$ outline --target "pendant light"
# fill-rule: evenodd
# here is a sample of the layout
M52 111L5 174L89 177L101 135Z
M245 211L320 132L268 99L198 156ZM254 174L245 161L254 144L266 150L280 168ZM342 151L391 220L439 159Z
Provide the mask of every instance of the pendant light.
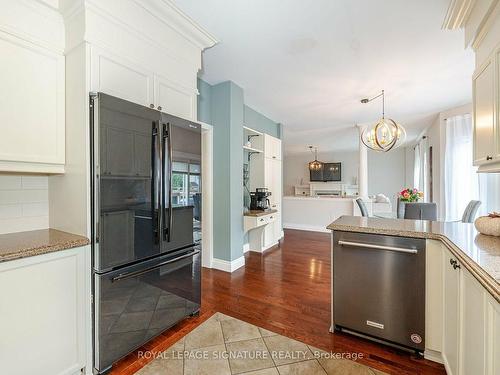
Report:
M361 100L363 104L368 103L377 98L382 97L382 118L374 125L363 130L360 137L361 140L364 145L372 150L386 152L398 147L403 144L406 138L406 132L404 128L393 120L389 118L385 119L385 93L383 89L380 94L370 99L366 98Z
M315 160L313 161L308 163L309 169L311 171L318 171L323 167L323 163L317 160L317 149L318 148L314 147L314 153L313 150L313 146L309 146L310 151L314 154L315 158Z

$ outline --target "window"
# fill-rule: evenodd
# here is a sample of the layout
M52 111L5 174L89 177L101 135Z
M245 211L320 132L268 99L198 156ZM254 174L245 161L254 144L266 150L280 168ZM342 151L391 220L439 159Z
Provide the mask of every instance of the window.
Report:
M479 211L479 215L483 215L493 211L500 211L500 196L497 191L500 191L500 174L484 173L477 174L477 167L472 166L473 160L473 131L471 115L467 114L468 115L456 116L446 119L446 132L445 163L444 170L445 206L446 220L456 220L460 219L466 206L470 200L477 199L482 202Z
M201 193L201 179L200 175L201 167L199 162L195 161L188 161L184 162L180 161L174 161L172 164L172 197L174 206L179 206L194 205L194 195Z

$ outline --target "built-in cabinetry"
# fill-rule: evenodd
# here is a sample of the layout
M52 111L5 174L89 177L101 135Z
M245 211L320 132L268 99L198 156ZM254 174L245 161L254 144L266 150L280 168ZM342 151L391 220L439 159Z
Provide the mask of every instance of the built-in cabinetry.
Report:
M0 79L2 86L0 96L0 121L2 129L0 140L0 172L64 173L65 159L65 59L63 54L64 48L64 27L62 18L57 11L34 1L17 1L9 3L7 9L3 9L0 16Z
M197 99L198 91L196 86L189 87L176 82L174 77L169 79L141 64L132 60L132 56L119 55L98 46L91 46L91 86L93 90L107 93L158 110L195 121L197 117Z
M0 306L0 360L2 373L11 375L40 374L58 374L73 375L91 372L91 367L86 364L86 339L91 327L88 323L90 312L90 247L86 246L0 263L0 286L2 302Z
M448 375L489 374L500 374L500 305L466 268L462 262L455 256L440 241L428 240L427 245L428 257L427 261L426 320L426 354L428 349L433 353L440 353ZM437 358L429 355L429 360ZM439 254L440 259L435 254Z
M273 215L273 221L265 226L263 236L263 248L266 249L276 245L282 237L282 171L281 140L270 135L261 133L258 141L252 141L252 147L257 146L262 146L263 148L256 151L248 151L252 153L249 160L249 186L251 191L255 191L255 189L263 187L268 189L271 193L269 200L271 209L276 211Z
M473 112L474 134L474 165L480 166L483 170L496 169L500 163L500 138L498 100L500 88L500 72L499 67L500 45L476 71L473 77Z
M64 178L49 177L50 223L52 227L90 236L89 187L91 183L89 168L91 164L88 139L90 133L89 92L102 92L187 119L197 121L197 74L201 67L201 52L206 48L214 45L216 40L182 12L170 1L142 0L101 1L89 0L67 0L58 2L64 20L66 44L66 157L68 161ZM146 155L140 149L149 148L150 135L124 124L124 128L109 127L105 135L121 146L106 155L101 166L103 176L109 174L126 178L140 178L149 176L148 162L129 163L140 155ZM122 153L124 143L129 153Z
M479 172L500 172L500 2L495 0L474 1L466 0L451 1L443 27L453 29L464 28L465 41L466 47L471 46L475 54L475 71L472 78L473 102L474 146L474 165L479 166Z

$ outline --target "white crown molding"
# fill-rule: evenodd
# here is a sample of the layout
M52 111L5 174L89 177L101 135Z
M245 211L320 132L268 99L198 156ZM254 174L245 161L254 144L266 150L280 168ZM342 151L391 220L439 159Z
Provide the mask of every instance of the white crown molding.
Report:
M464 27L467 20L474 5L475 0L451 0L450 4L447 11L442 27L444 29L448 29L452 30Z
M142 7L168 27L177 32L190 41L200 49L202 50L214 46L217 42L216 38L209 33L183 12L170 0L133 0L137 5Z
M50 20L51 30L41 29L41 25L34 25L29 29L10 26L6 24L0 24L0 31L16 37L22 40L43 48L47 49L55 53L62 54L64 51L65 38L64 40L64 23L62 18L58 11L54 9L47 4L41 1L23 0L19 0L15 7L25 7L23 8L18 8L18 11L30 11L42 20Z
M491 4L483 19L478 28L476 34L473 39L471 44L474 51L477 50L494 23L497 16L500 15L500 0L494 0Z

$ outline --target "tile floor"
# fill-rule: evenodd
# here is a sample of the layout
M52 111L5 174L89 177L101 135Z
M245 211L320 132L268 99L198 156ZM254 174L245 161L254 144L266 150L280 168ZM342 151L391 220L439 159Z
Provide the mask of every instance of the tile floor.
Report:
M144 375L229 375L237 374L252 375L327 375L337 374L348 375L380 375L385 373L346 359L329 358L328 353L294 340L274 333L220 313L216 313L206 321L165 351L158 354L154 360L140 370L137 374Z

